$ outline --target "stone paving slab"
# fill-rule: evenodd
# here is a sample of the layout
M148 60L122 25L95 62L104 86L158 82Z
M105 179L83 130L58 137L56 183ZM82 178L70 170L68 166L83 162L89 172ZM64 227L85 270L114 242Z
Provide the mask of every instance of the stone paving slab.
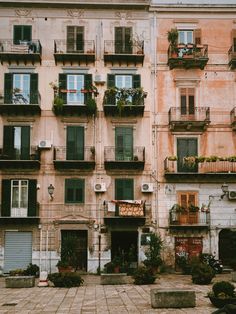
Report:
M193 284L191 280L191 276L176 274L160 274L154 285L134 285L130 283L125 285L100 285L100 280L99 276L85 276L85 282L83 286L76 288L57 288L51 287L15 288L16 289L5 288L5 279L0 277L0 314L11 314L15 313L22 314L55 314L124 314L122 313L131 314L187 314L211 314L216 308L212 306L209 300L205 297L211 289L212 284L203 286ZM183 309L151 309L150 290L154 288L181 288L194 290L196 293L196 307ZM222 280L231 280L231 274L218 275L213 279L213 283Z

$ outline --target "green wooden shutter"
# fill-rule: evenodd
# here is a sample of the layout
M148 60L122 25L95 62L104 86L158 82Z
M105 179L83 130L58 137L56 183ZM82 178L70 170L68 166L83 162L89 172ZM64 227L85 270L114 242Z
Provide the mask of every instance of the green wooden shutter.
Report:
M4 103L7 104L12 104L12 100L13 84L13 74L9 73L5 73L4 84Z
M63 104L67 104L67 93L62 93L61 90L67 90L67 74L59 74L59 98L60 96L63 100Z
M115 75L113 74L108 74L107 77L107 85L108 89L110 88L114 88L115 86ZM106 104L113 105L117 104L116 103L116 99L115 94L110 94L107 96L106 103Z
M180 91L180 109L181 115L186 115L187 113L187 99L186 88L181 88Z
M31 41L32 39L32 26L30 25L15 25L14 27L13 36L13 40L14 44L20 44L20 41Z
M65 203L84 203L84 198L85 188L84 190L85 184L84 179L66 179L65 182Z
M133 75L133 88L140 88L141 86L141 79L140 75ZM139 104L143 105L144 104L140 102L139 95L137 94L133 96L132 101L133 105L137 105Z
M74 43L75 45L75 27L73 26L67 26L67 52L74 52L75 48Z
M195 113L195 106L194 95L189 95L189 113L190 115L194 115Z
M19 44L20 40L22 40L22 26L20 25L15 25L13 31L13 40L14 44Z
M124 52L128 54L132 54L132 29L131 27L127 28L127 26L124 30L125 35L124 33L125 47Z
M21 160L29 160L30 158L30 126L23 126L25 127L21 127Z
M71 126L73 127L68 126L67 129L67 160L84 160L84 127L76 126Z
M14 127L12 126L4 126L3 141L3 154L7 156L5 157L8 159L13 159L15 158L14 145Z
M84 77L84 86L86 90L90 90L90 89L92 85L92 74L85 74ZM84 103L86 104L88 100L92 98L92 93L85 93L84 96Z
M134 183L133 179L115 179L115 199L118 200L133 200L134 198Z
M76 27L76 48L78 52L83 53L84 53L84 27Z
M133 129L129 127L117 127L115 130L115 146L116 144L115 150L115 154L116 160L122 160L129 161L133 160Z
M28 195L28 216L30 217L34 216L32 217L38 216L37 209L37 180L29 180Z
M30 104L38 104L38 74L31 74L30 77Z
M115 27L115 53L122 53L122 48L123 32L123 28L121 27Z
M3 179L2 182L2 203L1 216L10 216L10 212L11 196L11 180Z

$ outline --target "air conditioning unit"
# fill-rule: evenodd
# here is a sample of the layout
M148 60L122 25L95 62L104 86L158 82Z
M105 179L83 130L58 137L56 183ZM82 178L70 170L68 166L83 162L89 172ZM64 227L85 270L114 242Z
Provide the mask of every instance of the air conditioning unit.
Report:
M94 80L95 83L99 84L103 84L107 81L106 80L105 76L98 74L96 74Z
M46 149L47 147L47 149L52 147L51 141L49 140L41 140L38 145L38 147L42 149L45 148Z
M154 191L154 188L153 183L142 183L142 184L141 188L142 192L150 193Z
M94 191L97 192L105 192L106 190L106 184L104 183L95 183L94 186Z
M236 191L229 191L228 196L229 199L232 200L236 200Z

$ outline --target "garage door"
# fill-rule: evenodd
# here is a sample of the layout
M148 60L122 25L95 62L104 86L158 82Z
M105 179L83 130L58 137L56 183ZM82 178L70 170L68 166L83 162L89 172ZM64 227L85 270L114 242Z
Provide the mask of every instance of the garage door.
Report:
M16 232L10 231L5 233L5 238L4 261L4 271L6 274L10 270L22 268L26 268L28 264L32 262L32 233L30 232Z

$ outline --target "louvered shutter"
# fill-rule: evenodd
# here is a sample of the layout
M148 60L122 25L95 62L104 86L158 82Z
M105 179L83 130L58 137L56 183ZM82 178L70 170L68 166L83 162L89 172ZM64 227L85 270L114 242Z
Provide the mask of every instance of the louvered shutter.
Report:
M3 154L7 156L5 157L9 159L13 159L15 158L14 143L14 127L12 126L4 126L3 141Z
M38 104L38 74L35 73L30 75L30 104Z
M195 112L195 101L194 90L193 88L189 88L188 91L188 110L190 115L193 115Z
M4 82L4 103L7 104L12 104L12 100L13 86L13 74L9 73L5 73Z
M63 99L63 104L67 104L67 93L62 93L61 90L67 90L67 75L65 74L59 74L59 97Z
M1 216L5 216L9 217L10 216L10 212L11 196L11 180L3 179L2 182L2 201L1 212Z
M187 113L187 89L185 88L181 88L180 91L180 107L181 115L186 115Z
M115 87L115 75L111 74L108 74L107 77L107 87L110 88L111 88ZM107 98L107 104L114 105L115 105L115 95L111 95L111 93Z
M86 90L90 90L92 85L92 74L87 74L85 75L84 76L84 85L86 86L84 86ZM92 98L92 93L85 93L84 96L84 103L86 104L88 100Z
M29 160L30 158L30 126L23 126L25 127L21 127L21 155L20 159L23 160Z
M122 49L123 33L123 28L121 27L115 27L115 53L122 53Z
M28 216L30 217L34 216L33 217L40 215L37 212L37 180L29 180L28 195Z
M235 54L236 50L236 29L233 29L232 32L232 47L233 45L232 50Z

